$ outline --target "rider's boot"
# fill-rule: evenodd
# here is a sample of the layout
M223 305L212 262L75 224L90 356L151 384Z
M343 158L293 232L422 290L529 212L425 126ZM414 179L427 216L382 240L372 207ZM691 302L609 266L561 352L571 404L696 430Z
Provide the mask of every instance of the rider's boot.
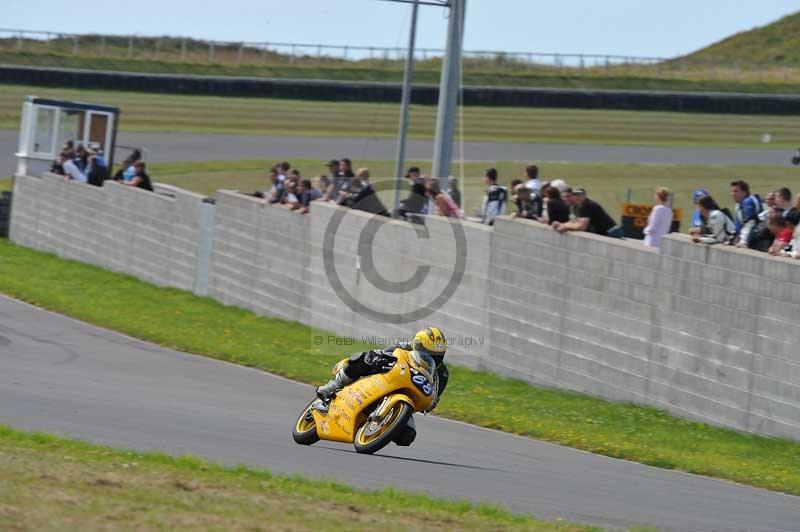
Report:
M340 369L334 377L326 384L317 388L317 396L325 403L329 403L332 398L347 385L354 381L345 373L344 369Z

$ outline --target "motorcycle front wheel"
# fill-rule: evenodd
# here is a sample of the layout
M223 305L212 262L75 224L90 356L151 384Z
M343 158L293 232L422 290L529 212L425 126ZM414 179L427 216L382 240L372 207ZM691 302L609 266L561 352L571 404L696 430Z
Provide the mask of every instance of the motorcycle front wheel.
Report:
M408 404L402 401L395 404L385 415L378 419L367 420L357 431L354 440L354 445L355 449L358 453L369 454L375 453L390 443L398 436L405 427L409 418L413 413L412 407Z
M315 421L311 413L312 406L316 400L310 403L303 411L295 425L292 435L295 442L302 445L310 445L316 443L320 439L318 435Z

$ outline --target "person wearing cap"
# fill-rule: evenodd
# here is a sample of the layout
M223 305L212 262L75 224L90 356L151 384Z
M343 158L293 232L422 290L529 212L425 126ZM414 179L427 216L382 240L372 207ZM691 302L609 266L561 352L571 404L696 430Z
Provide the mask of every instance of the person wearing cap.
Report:
M576 209L576 220L564 223L556 222L551 225L555 230L562 234L569 231L585 231L614 238L622 238L624 234L622 229L606 211L602 206L587 197L585 189L579 188L574 190L567 188L562 195L564 200L567 204Z

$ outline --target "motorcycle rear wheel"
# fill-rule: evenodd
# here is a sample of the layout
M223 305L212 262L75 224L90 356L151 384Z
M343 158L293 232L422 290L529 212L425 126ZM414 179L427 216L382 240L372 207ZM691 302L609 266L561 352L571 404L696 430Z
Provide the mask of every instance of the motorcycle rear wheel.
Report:
M354 445L356 452L364 454L373 454L387 445L397 438L404 429L410 416L414 414L411 406L404 402L399 402L393 406L391 410L380 420L367 421L357 430L354 440Z
M305 408L296 423L292 433L293 438L296 443L303 445L310 445L316 443L320 439L317 432L317 427L311 412L312 406L316 400L314 400Z

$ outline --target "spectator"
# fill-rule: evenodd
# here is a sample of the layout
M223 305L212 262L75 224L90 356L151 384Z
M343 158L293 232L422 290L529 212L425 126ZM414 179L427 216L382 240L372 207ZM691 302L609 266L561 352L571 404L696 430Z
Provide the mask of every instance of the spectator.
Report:
M481 211L482 219L481 223L492 226L496 217L504 214L506 206L508 195L506 188L497 184L498 176L498 171L494 168L490 168L484 171L484 182L487 186L483 200Z
M786 187L783 187L775 191L775 204L776 208L780 211L783 216L786 216L792 208L792 195L790 189Z
M60 153L55 159L51 165L49 172L55 174L63 176L66 175L62 163L62 159Z
M428 203L425 186L422 181L418 179L417 181L413 182L409 196L401 201L395 214L397 218L404 219L416 223L424 223L418 215L426 213Z
M141 152L138 150L133 150L123 162L120 168L114 176L115 181L119 181L128 182L132 180L135 174L134 164L141 159Z
M351 160L348 158L343 158L339 160L339 171L338 175L348 180L355 177L352 166Z
M513 218L520 218L537 220L542 214L542 201L537 191L531 189L523 183L519 183L516 187L515 194L516 198L514 201L516 207L516 211L510 215Z
M280 180L282 181L286 180L289 172L291 168L291 164L286 161L274 164L278 171Z
M128 182L123 181L122 184L129 186L135 187L152 192L153 190L152 181L146 171L146 166L144 162L139 160L134 163L134 167L135 173L133 178Z
M290 209L294 209L299 208L298 187L298 182L291 179L287 179L285 183L285 192L282 199L282 203L289 207Z
M338 175L339 171L339 160L335 159L331 159L325 166L327 167L332 177L334 177Z
M739 180L731 182L731 196L736 204L734 219L736 228L734 237L730 242L735 244L739 241L746 243L749 241L750 233L759 222L758 214L762 211L760 201L756 197L751 195L749 185L744 181Z
M60 154L59 162L64 172L64 179L67 181L74 180L83 183L87 182L87 177L77 166L70 156L69 152L65 151Z
M527 180L525 182L525 186L533 191L540 191L540 181L538 176L539 172L538 165L530 164L525 167L525 172Z
M74 157L74 161L76 165L81 172L85 174L87 170L88 164L88 154L86 150L82 144L78 144L77 148L76 148Z
M104 157L102 150L98 149L99 150L89 149L88 151L89 157L96 156L96 163L100 166L108 168L108 165Z
M62 145L61 152L66 152L70 159L74 159L75 155L74 140L68 140Z
M325 175L319 175L315 180L314 185L316 189L320 191L323 196L327 189L330 184L330 179Z
M551 186L545 187L545 194L546 214L543 212L542 222L551 225L555 223L565 223L570 221L570 207L562 198L561 193L557 187Z
M368 168L359 168L357 172L356 173L356 177L357 177L362 180L361 181L365 183L369 183L370 177L370 172Z
M768 251L770 255L776 256L781 255L790 250L790 245L793 239L793 234L795 229L794 225L790 224L784 216L779 212L772 212L767 219L767 223L770 231L774 236L774 240Z
M691 228L697 228L698 231L700 231L704 223L698 203L701 198L707 196L711 196L707 189L701 188L694 191L692 195L692 204L696 206L692 217L691 224Z
M311 180L305 179L300 181L298 190L299 194L299 203L298 207L300 212L304 214L309 212L310 203L322 197L322 192L316 188L312 187Z
M587 197L584 189L579 188L574 190L570 189L565 190L562 195L566 204L575 209L577 219L564 223L557 222L552 224L554 229L560 233L571 231L585 231L614 238L620 238L624 236L622 228L614 220L600 205Z
M272 186L266 195L265 202L272 204L277 204L282 203L286 192L286 186L279 176L279 170L274 166L270 171L270 178Z
M458 187L458 178L450 178L449 183L448 193L452 199L456 204L461 209L461 192Z
M442 192L438 181L432 180L426 184L426 191L427 195L434 203L440 216L459 218L461 214L458 206L449 195L447 192Z
M692 235L693 242L707 244L719 244L728 242L735 233L736 228L734 222L720 210L718 205L711 196L704 196L699 199L697 204L703 220L702 233Z
M106 166L99 163L97 155L90 155L88 160L87 175L87 182L91 185L98 186L102 186L104 181L109 178L108 168Z
M667 204L670 197L670 190L664 187L658 187L655 192L654 197L656 204L651 211L648 219L648 223L644 230L645 235L644 242L645 246L659 248L662 236L669 233L671 230L673 219L673 214L672 210Z
M407 178L412 185L416 182L422 182L424 185L424 179L421 175L420 167L413 166L408 169L405 177Z
M762 211L758 214L759 222L751 231L747 241L740 241L736 243L736 247L743 248L747 248L762 252L767 252L774 241L774 236L770 231L767 223L767 219L770 213L777 212L776 205L776 196L775 192L769 192L764 199L764 205Z
M298 169L294 168L293 168L288 171L287 178L288 179L294 180L299 182L302 178L301 173Z
M386 208L378 197L373 188L370 184L357 177L352 177L348 194L343 199L343 205L347 206L353 209L389 217L390 215Z

